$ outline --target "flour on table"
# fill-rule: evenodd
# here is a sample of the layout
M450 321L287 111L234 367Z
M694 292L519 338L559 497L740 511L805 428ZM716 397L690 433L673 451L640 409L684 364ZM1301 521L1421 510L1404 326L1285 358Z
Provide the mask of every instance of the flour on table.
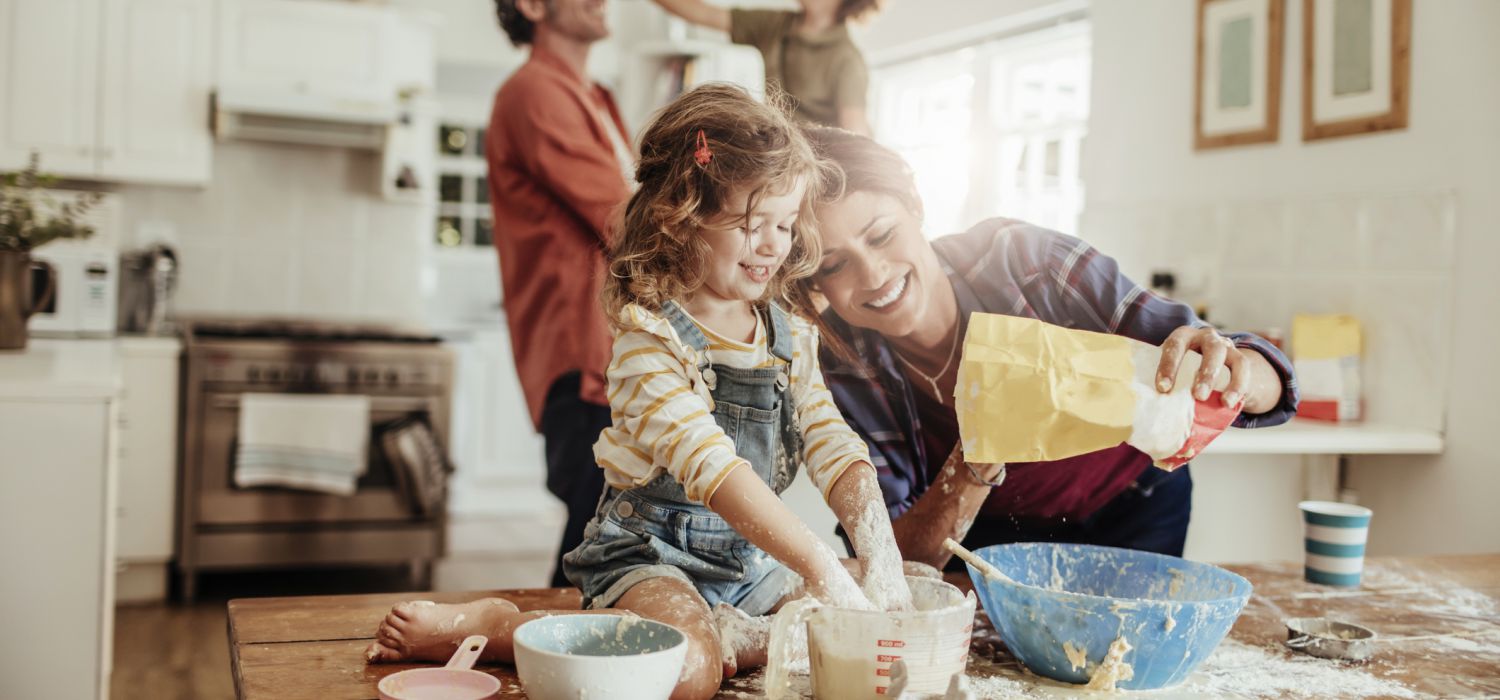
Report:
M1354 697L1378 697L1417 698L1417 694L1397 681L1377 678L1358 667L1302 655L1288 657L1280 648L1252 646L1226 638L1195 675L1182 686L1183 690L1215 696L1287 697L1303 698Z

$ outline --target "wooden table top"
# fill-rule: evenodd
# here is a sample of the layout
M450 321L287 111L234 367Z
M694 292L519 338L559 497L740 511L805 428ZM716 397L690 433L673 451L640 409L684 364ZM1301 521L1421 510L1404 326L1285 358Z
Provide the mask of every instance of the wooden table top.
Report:
M1372 661L1353 665L1389 689L1396 683L1412 692L1408 697L1500 697L1500 554L1467 556L1378 558L1367 561L1364 585L1357 589L1330 588L1303 582L1300 564L1226 565L1254 583L1255 591L1229 638L1276 657L1310 659L1279 646L1286 636L1284 618L1323 615L1374 628L1384 640ZM420 598L443 602L460 602L497 595L515 602L522 610L578 608L581 599L575 589L533 589L529 590L378 594L240 599L228 603L229 639L236 692L241 700L315 698L321 700L367 700L377 697L376 685L382 677L417 665L366 665L363 654L379 622L395 602ZM1015 665L982 615L978 615L972 663ZM719 698L758 697L759 673L727 681ZM525 697L511 665L478 667L501 680L504 697ZM1244 697L1279 697L1289 693L1285 686L1269 694L1253 688L1227 693ZM1042 682L1041 695L1072 695L1071 689ZM1343 689L1359 697L1400 696L1389 692L1363 693L1354 685ZM1220 686L1210 694L1226 694Z

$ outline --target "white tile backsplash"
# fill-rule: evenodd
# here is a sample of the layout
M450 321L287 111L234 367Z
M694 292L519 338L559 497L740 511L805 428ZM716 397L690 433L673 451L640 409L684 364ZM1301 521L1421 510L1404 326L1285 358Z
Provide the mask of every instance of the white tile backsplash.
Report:
M184 314L281 315L315 318L350 318L410 322L423 319L420 273L430 254L427 240L433 213L432 205L387 202L376 191L376 156L350 150L246 142L216 143L212 182L204 189L133 186L124 188L126 240L162 221L174 227L182 260L176 308Z
M1169 257L1166 229L1169 221L1162 213L1154 210L1136 210L1120 208L1085 212L1080 222L1083 237L1102 252L1115 259L1122 271L1128 276L1143 283L1149 282L1150 272L1163 264Z
M1358 270L1363 253L1362 236L1359 224L1359 203L1357 199L1336 199L1293 202L1288 205L1287 219L1290 247L1294 252L1292 264L1298 270L1309 273Z
M318 311L334 317L355 317L360 315L361 270L364 264L364 250L341 241L310 239L300 243L300 264L296 280L296 297L299 308Z
M299 310L297 280L302 258L288 245L268 245L268 241L252 238L239 238L230 243L230 290L231 302L239 313L262 315L289 315Z
M1228 329L1261 332L1276 328L1284 335L1289 332L1291 318L1289 313L1291 292L1283 278L1254 275L1226 275L1218 287L1219 294L1210 310L1210 319L1216 323L1224 324Z
M178 234L182 242L177 246L180 274L173 301L176 312L191 315L221 313L229 304L229 283L230 279L228 257L224 245L201 234Z
M1369 239L1369 266L1375 270L1442 272L1451 270L1454 262L1455 202L1451 193L1440 194L1373 198L1364 202Z
M1445 192L1357 194L1265 201L1132 205L1105 203L1084 212L1085 236L1105 253L1119 258L1126 273L1142 283L1150 270L1171 269L1185 282L1206 274L1211 319L1229 330L1288 330L1296 313L1347 313L1359 317L1365 329L1364 377L1367 420L1442 429L1449 382L1463 379L1448 377L1453 321L1452 277L1457 215L1454 194ZM1196 236L1196 231L1212 231L1210 236Z
M1280 270L1286 265L1288 252L1286 237L1286 207L1279 202L1236 205L1226 208L1226 270Z
M1443 409L1447 404L1449 353L1451 346L1451 281L1441 274L1405 278L1370 278L1361 283L1360 304L1356 314L1364 324L1366 350L1362 359L1367 398L1368 419L1375 422L1413 424L1417 427L1441 429ZM1386 397L1401 397L1399 402L1387 401Z
M1203 207L1190 207L1172 212L1168 219L1170 223L1166 243L1170 256L1186 260L1218 259L1226 241L1221 233L1219 212L1217 208Z

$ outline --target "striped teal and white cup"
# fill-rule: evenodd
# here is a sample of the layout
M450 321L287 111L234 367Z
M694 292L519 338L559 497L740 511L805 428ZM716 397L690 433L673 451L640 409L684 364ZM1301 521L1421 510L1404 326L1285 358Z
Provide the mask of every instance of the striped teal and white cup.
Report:
M1358 586L1361 580L1369 524L1373 511L1364 507L1345 503L1318 501L1304 501L1299 504L1306 525L1305 542L1306 553L1305 578L1312 583L1339 586Z

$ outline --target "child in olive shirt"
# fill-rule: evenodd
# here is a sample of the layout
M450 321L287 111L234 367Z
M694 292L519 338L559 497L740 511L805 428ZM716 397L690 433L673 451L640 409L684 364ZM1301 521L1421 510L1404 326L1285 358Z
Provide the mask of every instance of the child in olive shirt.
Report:
M754 46L761 52L764 61L767 85L777 84L792 99L794 114L798 119L870 135L871 131L866 116L868 71L864 58L849 36L845 21L860 18L879 9L880 0L798 0L801 11L725 8L712 5L703 0L653 0L665 10L689 22L729 33L732 42Z

